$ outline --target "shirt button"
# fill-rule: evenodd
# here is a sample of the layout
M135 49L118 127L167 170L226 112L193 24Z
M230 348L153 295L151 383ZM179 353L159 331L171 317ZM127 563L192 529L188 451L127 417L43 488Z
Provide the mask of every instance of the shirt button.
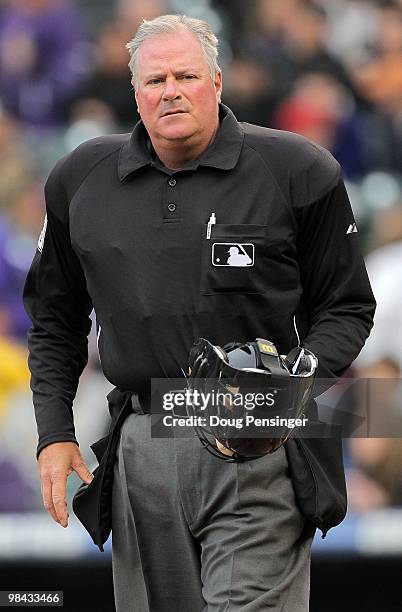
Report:
M174 212L176 209L176 205L172 202L171 201L168 205L168 209L170 212Z
M177 182L174 178L171 178L169 181L169 185L172 187L176 186Z

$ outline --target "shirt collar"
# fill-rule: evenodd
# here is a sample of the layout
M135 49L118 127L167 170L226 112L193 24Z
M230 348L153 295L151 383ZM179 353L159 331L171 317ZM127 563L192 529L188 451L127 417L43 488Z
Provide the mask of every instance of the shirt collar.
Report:
M243 143L244 134L237 120L231 110L221 103L219 108L220 118L220 126L216 138L202 154L199 158L188 163L182 170L196 170L200 165L218 168L224 170L230 170L234 168L239 158ZM150 166L154 161L148 135L143 123L139 121L134 128L129 140L124 144L120 151L118 166L119 177L122 182L130 174L137 171L146 166Z

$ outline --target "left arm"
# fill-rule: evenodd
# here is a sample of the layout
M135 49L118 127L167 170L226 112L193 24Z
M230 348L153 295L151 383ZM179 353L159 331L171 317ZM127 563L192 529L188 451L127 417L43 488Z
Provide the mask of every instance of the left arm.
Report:
M318 358L318 378L326 378L339 377L345 372L361 350L372 326L376 303L370 285L361 251L354 218L347 193L341 177L333 188L319 199L295 211L298 224L298 244L301 280L303 291L301 307L296 319L301 332L301 344L313 352Z

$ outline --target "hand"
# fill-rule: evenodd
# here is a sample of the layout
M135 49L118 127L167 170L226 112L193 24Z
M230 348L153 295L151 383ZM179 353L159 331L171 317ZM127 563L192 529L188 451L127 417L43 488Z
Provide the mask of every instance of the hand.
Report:
M66 493L66 485L68 477L74 470L85 484L90 484L94 476L92 475L84 461L78 446L72 442L57 442L47 446L39 453L38 463L39 475L44 506L56 522L66 528L68 525L68 519L69 515L67 510Z

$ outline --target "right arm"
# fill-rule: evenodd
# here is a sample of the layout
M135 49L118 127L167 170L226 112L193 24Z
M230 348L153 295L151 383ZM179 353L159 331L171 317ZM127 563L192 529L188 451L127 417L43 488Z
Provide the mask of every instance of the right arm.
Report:
M46 230L35 255L24 287L24 305L33 325L28 334L29 364L31 375L31 383L39 440L37 450L42 492L45 506L56 520L66 527L67 515L65 500L66 477L75 470L84 482L90 482L91 476L82 459L75 436L72 406L77 389L79 378L87 362L87 339L91 326L89 315L92 309L92 303L87 291L85 276L79 261L71 245L69 227L69 203L65 186L67 177L68 165L65 159L57 164L47 180L45 188L47 223Z

